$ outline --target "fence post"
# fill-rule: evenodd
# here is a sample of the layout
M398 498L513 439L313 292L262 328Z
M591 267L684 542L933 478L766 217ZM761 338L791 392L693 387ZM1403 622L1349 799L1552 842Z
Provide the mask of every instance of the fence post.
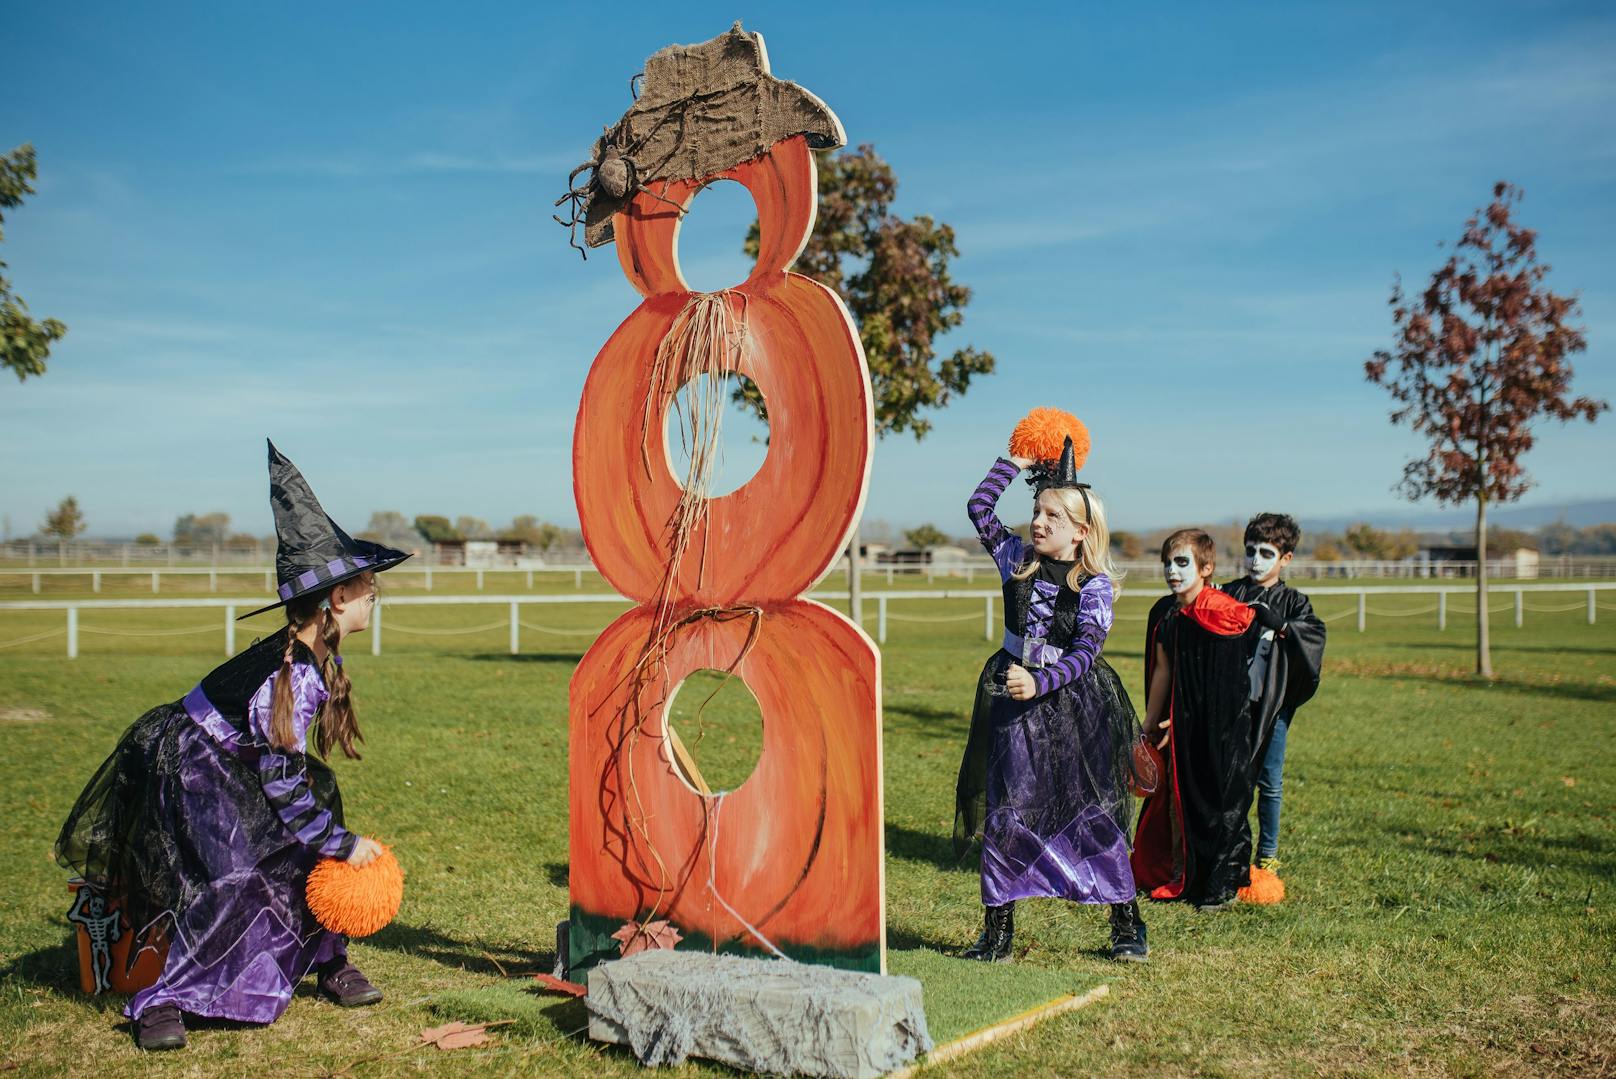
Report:
M153 594L157 594L159 591L159 584L160 572L154 570L151 575L151 590Z
M78 658L78 608L70 605L67 609L67 652L68 658Z
M379 604L373 606L370 625L371 643L371 654L378 657L381 653L382 641L382 608Z
M481 568L476 571L476 582L478 591L482 591L484 586L484 572Z
M1438 629L1445 632L1447 621L1447 598L1448 594L1445 590L1438 593Z
M39 594L41 590L41 575L37 572L32 574L32 590L34 594Z
M889 587L894 583L894 568L890 563L886 568L886 582Z
M526 586L530 591L533 586L533 572L531 568L526 571Z
M428 564L425 568L425 591L432 591L432 567Z
M1514 623L1516 628L1521 628L1523 624L1523 590L1517 589L1514 595Z
M266 592L273 591L274 587L271 572L272 571L266 570L264 574L264 589Z
M217 569L210 567L209 572L209 584L210 592L217 592Z
M509 654L516 655L519 651L519 610L517 601L511 601L509 605L510 618L509 633Z
M1366 625L1366 593L1360 590L1358 594L1357 615L1357 629L1360 633L1365 631Z
M985 609L984 636L985 640L992 641L994 637L993 631L994 598L990 593L985 599Z
M1596 593L1595 589L1589 588L1587 595L1587 624L1594 625L1596 621Z
M92 591L98 594L101 590L101 573L98 569L91 572L92 582Z
M225 653L227 657L233 656L235 649L235 621L236 609L234 605L227 605L225 609Z
M877 638L879 643L884 644L887 636L887 623L888 597L883 594L878 597L878 631Z
M575 568L574 571L575 589L581 589L582 579L582 568Z

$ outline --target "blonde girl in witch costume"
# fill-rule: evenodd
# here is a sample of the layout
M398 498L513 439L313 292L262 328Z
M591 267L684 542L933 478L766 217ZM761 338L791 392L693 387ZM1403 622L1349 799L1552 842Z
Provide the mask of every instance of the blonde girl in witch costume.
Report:
M167 957L157 982L135 994L125 1009L142 1049L179 1049L187 1041L181 1014L266 1024L281 1016L302 976L313 970L321 993L344 1007L376 1003L382 996L346 958L346 938L321 928L307 907L304 882L321 857L367 865L382 848L344 828L340 796L332 772L320 759L336 746L351 758L359 735L339 649L346 635L366 629L376 600L375 575L409 558L407 553L350 537L325 514L297 468L269 444L271 496L278 537L279 600L262 611L284 606L288 624L213 670L181 700L154 708L131 726L75 803L55 847L57 859L104 895L122 897L135 936L129 959L167 940Z
M1120 575L1112 568L1103 503L1076 475L1089 447L1087 431L1073 415L1052 409L1037 409L1019 424L1010 445L1011 456L997 459L968 501L968 514L1003 581L1005 618L1003 646L987 661L978 683L971 728L958 779L954 839L958 854L980 840L984 930L966 957L999 963L1011 959L1016 901L1044 897L1110 906L1112 959L1141 962L1149 955L1129 859L1128 825L1131 813L1132 750L1140 732L1137 717L1122 682L1100 653L1112 621ZM1035 492L1030 545L1005 528L993 508L1009 484L1025 469Z

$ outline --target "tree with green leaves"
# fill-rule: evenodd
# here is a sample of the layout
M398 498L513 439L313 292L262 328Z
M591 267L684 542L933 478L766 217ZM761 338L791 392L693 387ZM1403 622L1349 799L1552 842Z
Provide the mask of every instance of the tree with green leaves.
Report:
M173 530L173 540L176 545L191 547L206 547L223 543L229 534L231 518L227 513L214 512L200 515L188 514L177 518Z
M413 521L414 529L429 543L446 543L463 541L466 537L443 515L417 515Z
M891 212L898 185L893 169L868 143L857 148L818 154L818 207L815 227L792 269L836 291L856 322L869 367L874 397L874 426L878 437L905 430L921 441L933 427L927 413L965 394L974 378L994 372L995 357L968 344L939 359L936 339L961 325L972 291L951 278L949 261L959 255L953 228L925 214L906 219ZM754 383L739 379L733 395L738 403L766 419L766 406ZM849 548L850 596L855 619L859 612L858 533L855 529ZM761 231L755 221L744 244L747 254L757 257Z
M1584 330L1570 321L1578 314L1577 298L1553 293L1544 283L1550 267L1536 261L1536 232L1516 223L1511 215L1523 192L1502 181L1494 186L1492 203L1469 218L1453 253L1418 296L1404 295L1400 281L1393 285L1390 301L1395 329L1395 347L1378 351L1363 365L1367 380L1385 387L1396 404L1390 418L1394 424L1405 424L1429 441L1427 453L1406 463L1400 489L1410 500L1431 496L1446 504L1475 503L1477 553L1477 675L1491 679L1487 584L1487 507L1492 503L1516 501L1531 485L1519 459L1534 445L1533 427L1542 419L1594 421L1609 405L1589 397L1571 397L1571 356L1587 348Z
M54 537L64 542L70 540L84 532L87 526L75 496L66 496L53 510L48 512L41 530L42 535Z
M500 534L500 538L516 540L526 543L531 549L542 552L549 550L561 536L562 530L556 525L541 521L533 515L520 515L513 519L509 527Z
M55 319L33 320L23 299L11 292L10 285L4 274L6 263L0 260L0 367L12 369L19 381L43 374L52 344L67 333L67 325ZM35 193L31 183L36 177L36 155L32 144L25 144L10 152L0 155L0 242L4 239L4 211L19 207L25 197Z
M927 523L916 528L905 531L904 536L905 540L910 547L922 550L945 545L949 542L949 537L933 524Z

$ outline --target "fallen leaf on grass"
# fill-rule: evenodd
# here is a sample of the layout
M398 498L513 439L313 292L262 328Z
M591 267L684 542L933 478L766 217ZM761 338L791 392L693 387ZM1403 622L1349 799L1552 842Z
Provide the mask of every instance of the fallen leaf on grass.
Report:
M1570 775L1561 777L1563 783L1566 787L1571 788L1576 786L1576 779Z
M548 974L538 973L533 976L536 981L549 990L581 998L587 996L588 992L587 986L558 978Z
M420 1037L421 1043L433 1045L442 1050L451 1050L488 1044L489 1040L486 1030L491 1027L512 1023L516 1020L501 1020L497 1021L469 1024L457 1021L422 1031Z

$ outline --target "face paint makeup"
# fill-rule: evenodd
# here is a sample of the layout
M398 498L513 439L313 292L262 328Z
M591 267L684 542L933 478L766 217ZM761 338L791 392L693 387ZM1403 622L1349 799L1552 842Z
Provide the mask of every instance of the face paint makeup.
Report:
M1163 564L1165 580L1171 591L1176 595L1181 595L1193 587L1200 577L1193 548L1186 546L1180 546L1171 550Z
M1081 539L1080 526L1069 517L1057 499L1046 492L1037 498L1030 527L1034 550L1041 556L1064 561L1075 559L1077 547Z
M1268 575L1274 568L1280 557L1280 551L1271 544L1265 542L1254 544L1248 542L1245 546L1245 554L1251 578L1260 580Z

